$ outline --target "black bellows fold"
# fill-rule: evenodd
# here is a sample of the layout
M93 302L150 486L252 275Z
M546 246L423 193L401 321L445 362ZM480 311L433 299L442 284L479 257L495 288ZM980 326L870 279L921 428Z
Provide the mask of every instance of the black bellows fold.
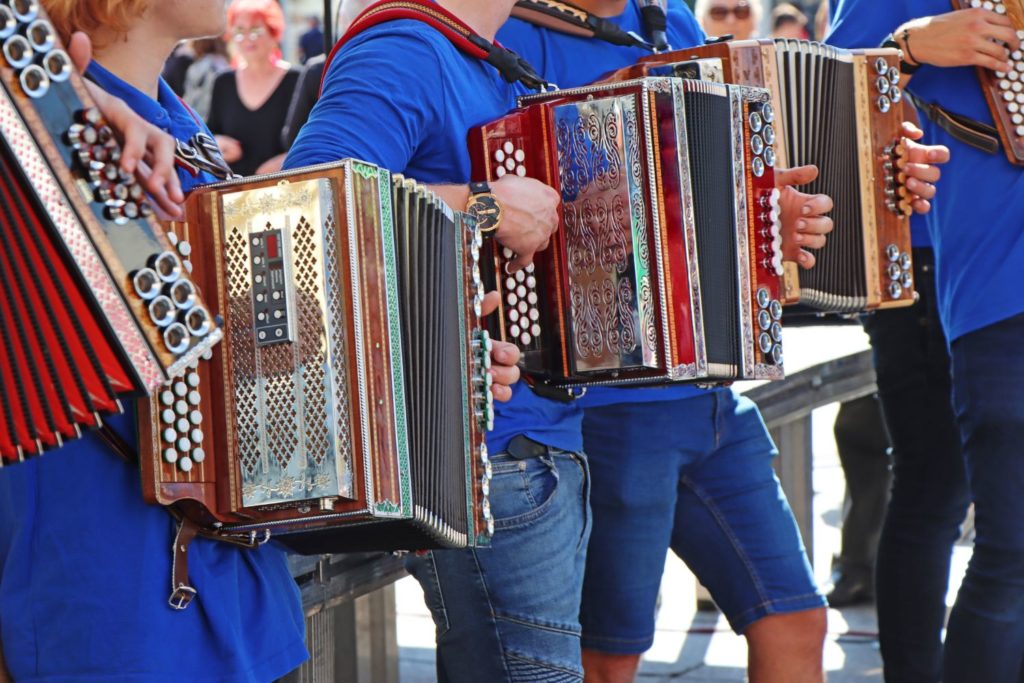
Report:
M692 167L701 169L692 175L697 243L699 258L701 297L703 304L708 363L732 366L734 373L740 364L739 315L739 287L736 274L737 252L735 233L735 207L732 189L734 185L731 102L729 97L698 92L686 92L685 96L688 149Z
M806 302L822 310L842 311L860 308L867 304L864 246L861 228L862 221L856 117L854 73L853 65L826 54L814 54L793 51L781 53L783 88L787 98L783 106L790 164L794 167L809 164L817 165L821 174L815 182L799 189L808 193L830 194L834 202L833 218L834 226L826 247L816 252L817 266L800 274L802 294Z

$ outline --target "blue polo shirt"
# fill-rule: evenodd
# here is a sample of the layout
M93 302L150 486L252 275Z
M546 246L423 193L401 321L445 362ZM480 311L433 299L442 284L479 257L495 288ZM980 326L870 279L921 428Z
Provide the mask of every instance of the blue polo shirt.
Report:
M490 66L459 51L442 34L416 20L398 20L372 27L346 44L329 66L322 95L284 162L287 169L351 157L364 160L425 183L440 184L467 184L472 173L466 136L472 127L495 120L516 106L516 97L526 91L509 84ZM512 401L496 404L495 430L488 437L488 448L494 453L503 451L512 437L522 434L536 441L573 452L582 451L581 412L578 406L540 398L521 382L514 386Z
M189 575L199 595L187 609L178 612L168 605L171 583L171 550L176 524L164 509L143 503L139 468L122 460L91 433L55 451L0 471L0 635L4 657L15 680L22 682L168 683L195 682L266 682L282 676L305 661L304 621L299 594L282 551L270 545L253 551L199 538L189 548ZM163 81L157 102L94 63L88 73L103 89L121 98L146 120L185 140L203 128ZM135 442L134 405L128 404L127 414L107 420L131 443ZM181 174L184 189L216 180L211 176L193 177Z
M1002 151L990 155L958 141L925 119L926 143L947 145L952 151L952 161L944 166L937 195L927 221L936 260L936 282L940 316L951 344L959 337L1024 312L1024 288L1020 287L1024 263L1024 172L1009 163ZM950 4L944 0L840 0L827 41L840 47L866 47L879 45L885 36L910 19L950 12ZM941 105L957 113L991 125L992 119L974 67L946 68L923 66L911 79L909 89L923 100Z
M642 57L651 53L639 48L616 46L600 40L570 35L538 26L518 19L511 19L498 34L499 42L518 53L546 79L563 88L570 88L590 84L608 73L637 62ZM623 403L640 403L679 400L703 394L707 391L689 384L636 389L596 387L588 390L580 402L586 407ZM667 34L671 46L676 49L703 44L706 36L689 8L680 0L669 0ZM622 14L608 18L625 30L644 37L645 28L638 4L633 0L629 0Z

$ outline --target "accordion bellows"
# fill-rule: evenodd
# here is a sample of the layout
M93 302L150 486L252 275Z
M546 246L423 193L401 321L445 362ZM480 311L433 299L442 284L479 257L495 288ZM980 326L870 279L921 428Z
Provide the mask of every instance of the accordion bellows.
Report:
M561 226L533 268L511 275L503 268L513 254L498 246L484 262L484 284L501 292L503 309L491 328L494 335L518 345L525 354L525 369L534 377L555 386L646 384L685 381L705 382L781 378L781 243L771 135L775 114L764 90L668 78L651 78L561 91L522 99L518 111L470 133L475 178L495 179L511 173L537 178L559 191L562 199Z
M493 526L487 498L490 468L483 437L491 419L488 338L476 322L483 291L473 277L481 243L474 224L417 184L360 161L344 162L200 188L188 199L186 223L173 226L180 236L199 243L191 258L195 274L207 291L215 293L214 311L223 316L225 339L208 363L200 363L158 396L142 421L144 494L155 503L172 504L203 527L231 536L269 533L301 552L467 546L486 543Z
M92 104L54 30L35 2L0 4L0 254L0 387L4 394L0 416L0 464L43 452L102 424L102 416L120 412L119 398L151 394L170 378L181 375L190 363L208 352L222 335L181 260L189 245L174 243L153 219L142 187L119 168L120 150L111 131Z

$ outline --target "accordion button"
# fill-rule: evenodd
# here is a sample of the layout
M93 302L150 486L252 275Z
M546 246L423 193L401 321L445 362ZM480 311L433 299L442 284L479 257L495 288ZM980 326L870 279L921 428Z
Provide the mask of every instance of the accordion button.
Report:
M771 326L772 322L771 316L767 310L761 310L758 314L758 324L761 329L765 331L769 330Z
M164 423L169 424L173 424L175 418L175 414L173 410L168 408L161 411L161 418Z
M525 151L517 149L514 154L514 159L520 164L525 161Z
M521 299L526 297L527 293L527 290L524 284L519 284L516 288L516 295Z
M765 354L769 353L773 347L773 343L770 335L766 332L762 332L758 338L759 349Z
M876 61L875 66L876 71L878 75L887 74L889 67L887 60L883 57L879 57Z
M752 171L755 177L762 177L765 172L765 168L764 161L759 157L755 157L753 160L751 165Z
M524 270L528 273L532 273L531 274L535 272L535 264L531 262L526 266Z
M517 176L520 177L526 177L527 173L526 168L521 165L516 167L515 171Z
M539 318L539 311L535 308L531 308L528 315L531 321L536 322Z
M524 332L520 337L521 343L525 346L530 344L533 340L532 335L528 332Z
M778 321L782 319L783 312L783 308L781 304L778 300L773 300L770 304L769 311L771 315L774 320Z
M1024 116L1020 112L1011 114L1011 120L1015 125L1019 125L1024 124Z
M766 288L762 287L757 290L756 295L756 299L759 307L763 309L769 306L770 302L770 291Z
M888 94L891 84L888 77L887 73L881 76L876 80L876 88L880 94Z
M895 262L900 258L900 251L898 245L894 244L891 244L886 247L886 254L889 260Z
M1014 94L1009 91L1004 91L1002 94L1002 99L1006 102L1010 102L1014 100Z
M901 279L901 284L904 288L908 289L912 288L914 282L913 277L911 273L908 272L903 274L903 276Z
M160 393L160 401L163 405L168 406L173 405L174 401L174 395L172 391L168 390L165 390Z
M192 424L197 426L202 424L202 412L198 410L194 410L189 413L189 420Z
M513 154L515 150L514 144L510 141L506 141L503 146L503 151L508 155Z
M772 339L776 342L782 342L782 325L778 322L774 322L771 327L771 335Z
M510 335L514 338L518 338L521 332L521 328L516 324L512 324L509 329Z
M183 416L187 415L189 409L186 400L178 400L175 402L174 409L175 413L179 416Z
M520 283L524 282L526 278L526 273L522 271L524 270L520 270L515 273L514 277L516 281Z
M1024 137L1024 126L1017 126L1015 129L1015 134L1019 137Z
M535 324L531 326L531 332L534 337L539 337L541 330L540 326L536 324Z
M191 471L193 467L193 463L191 459L187 457L183 457L178 461L178 465L182 472L187 473Z
M507 170L503 167L505 166L498 166L495 172L497 177L500 179L507 175Z
M888 75L890 81L892 85L898 85L901 79L901 75L899 70L895 67L891 67L889 70Z
M514 291L510 291L506 297L506 301L509 306L515 306L518 302L518 298Z
M180 382L175 382L173 386L173 390L175 395L180 398L185 398L188 392L188 388L184 383Z
M900 267L905 271L911 270L912 265L912 259L910 254L904 251L900 256Z
M888 113L891 109L892 103L889 97L883 95L878 98L877 103L877 107L883 114Z
M1010 57L1012 61L1017 62L1024 58L1024 54L1020 50L1016 50L1011 53Z
M169 427L164 429L162 433L163 439L166 442L172 444L177 440L178 436L176 431L173 428Z
M175 426L178 432L183 434L187 432L190 427L190 422L184 417L182 417L177 420Z
M520 300L520 301L517 307L521 314L528 314L530 308L528 302L525 300Z
M513 158L507 158L504 164L505 168L509 171L515 171L517 164Z
M505 259L509 260L514 258L515 254L512 250L506 247L502 247L502 255Z
M198 391L193 390L188 393L187 399L189 404L193 406L198 406L201 402L201 397Z
M770 167L774 167L776 160L776 156L775 151L773 147L767 147L764 153L763 157L766 165Z
M178 459L178 455L177 451L173 448L167 448L163 450L163 457L166 462L170 464L176 463Z
M193 429L190 433L190 437L193 442L197 444L201 443L204 439L204 434L202 430L198 429Z
M483 496L489 496L490 490L490 482L484 477L481 481L481 491Z
M516 280L514 276L510 276L505 279L506 290L514 290L516 286Z
M888 275L891 280L898 280L902 275L902 270L898 263L890 263L888 270Z
M757 133L761 131L763 126L763 120L761 116L758 112L752 112L749 117L749 125L752 132Z
M769 145L773 145L776 141L776 137L775 132L773 126L769 125L764 128L762 132L762 136L765 142Z
M192 448L192 444L190 440L184 436L180 436L176 443L178 449L183 453L187 453Z
M536 288L536 279L533 275L526 277L526 286L531 289Z
M781 345L776 345L772 350L772 360L775 365L781 366L783 363L783 351Z
M499 164L504 162L506 158L506 154L505 154L504 150L500 149L496 150L494 155L495 161L499 163Z
M518 321L520 315L518 309L511 309L508 314L509 320L514 323Z
M760 155L764 150L764 141L761 136L756 134L752 136L750 144L752 152L756 155Z
M192 460L196 463L202 463L205 459L205 450L202 448L196 448L192 451L191 456Z
M527 296L527 302L531 305L536 305L538 302L538 296L536 292L530 291Z
M889 285L889 293L892 299L897 299L901 298L903 293L903 289L900 283L894 282Z
M761 115L763 119L766 123L770 123L774 122L775 118L775 114L773 106L769 103L766 103L763 107L761 111Z

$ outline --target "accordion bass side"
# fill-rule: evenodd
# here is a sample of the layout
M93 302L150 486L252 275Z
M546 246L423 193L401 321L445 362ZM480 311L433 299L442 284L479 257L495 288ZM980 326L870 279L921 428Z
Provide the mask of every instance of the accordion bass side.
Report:
M1022 80L1024 76L1024 56L1019 49L1009 55L1008 60L1013 69L1010 73L995 72L983 67L977 67L978 75L1005 153L1011 164L1024 166L1024 92ZM1009 18L1019 38L1024 38L1024 4L1019 0L991 0L983 6ZM975 0L951 0L955 10L983 7L982 3Z
M228 538L272 534L299 552L450 547L485 544L494 528L487 497L491 469L484 441L493 410L489 386L489 337L476 324L482 293L474 266L482 242L474 224L416 184L365 163L351 161L209 186L189 197L186 223L174 225L179 237L199 243L191 258L196 276L216 296L213 310L224 318L224 343L153 400L141 423L142 442L152 455L142 458L144 495L152 502L175 506L182 514Z
M0 464L40 453L101 425L103 416L120 412L119 398L151 394L220 340L221 332L180 260L188 245L176 245L153 219L143 188L119 168L120 148L86 92L54 30L35 2L0 4L0 262L0 387L4 394L0 416Z
M611 75L612 80L645 73L764 87L771 91L781 116L777 132L780 165L797 166L814 163L820 170L820 178L802 190L827 194L836 202L832 215L835 226L826 246L817 252L817 266L803 273L787 263L785 301L807 311L847 313L910 305L914 300L909 227L910 201L898 163L903 152L898 62L895 49L843 50L807 41L783 40L775 41L741 41L690 48L646 57L634 66Z
M475 178L495 180L511 173L540 179L562 194L561 225L547 248L528 269L509 275L504 266L514 255L491 240L491 257L483 259L485 287L498 289L503 300L491 334L520 346L527 373L556 387L779 378L782 374L780 283L781 246L771 147L758 132L774 115L766 91L674 79L652 78L562 91L522 99L520 110L470 133Z

